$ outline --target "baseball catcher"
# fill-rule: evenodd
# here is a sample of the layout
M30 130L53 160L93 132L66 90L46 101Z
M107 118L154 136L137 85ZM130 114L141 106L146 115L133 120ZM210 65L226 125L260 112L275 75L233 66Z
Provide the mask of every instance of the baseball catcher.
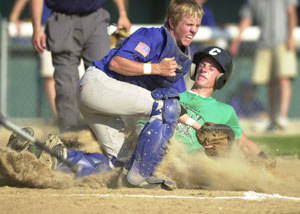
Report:
M228 153L235 138L235 134L233 130L233 129L226 125L222 124L217 124L206 122L201 128L196 131L196 135L199 143L202 145L205 150L205 153L209 156L224 156Z

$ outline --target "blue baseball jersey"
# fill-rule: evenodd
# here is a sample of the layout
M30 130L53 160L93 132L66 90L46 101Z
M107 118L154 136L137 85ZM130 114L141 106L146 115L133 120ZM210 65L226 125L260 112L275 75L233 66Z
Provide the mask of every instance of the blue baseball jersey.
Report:
M172 37L167 28L163 27L160 28L140 28L129 37L124 40L121 47L118 49L112 49L107 56L100 61L94 61L93 64L109 76L118 80L140 86L151 91L157 88L167 88L171 87L176 88L178 92L182 92L186 90L185 83L183 77L190 70L191 60L189 47L184 47L184 51L177 46L175 39ZM165 58L175 57L178 67L176 70L176 76L172 77L166 77L158 75L127 76L115 72L109 69L110 60L115 56L120 56L127 59L143 63L158 63Z

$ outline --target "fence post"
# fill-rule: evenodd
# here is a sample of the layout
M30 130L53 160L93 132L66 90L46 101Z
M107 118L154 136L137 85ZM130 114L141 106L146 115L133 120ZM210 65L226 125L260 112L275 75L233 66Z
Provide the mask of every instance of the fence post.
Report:
M0 111L5 115L7 115L7 76L8 56L8 35L7 28L8 24L6 19L1 20L0 18L1 22L1 46L1 66L0 71L1 75L0 78L1 84L0 105Z

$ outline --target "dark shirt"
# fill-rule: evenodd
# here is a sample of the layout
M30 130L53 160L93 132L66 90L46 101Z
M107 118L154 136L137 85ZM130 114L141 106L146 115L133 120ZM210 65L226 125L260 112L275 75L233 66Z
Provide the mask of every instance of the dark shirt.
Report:
M99 8L102 7L106 0L46 0L46 5L52 10L56 12L59 12L67 14L87 14L95 11Z
M47 7L45 3L44 3L42 15L42 23L44 26L47 22L47 21L51 14L51 10Z
M216 24L215 23L214 15L212 11L210 11L212 10L208 8L204 6L203 5L204 15L202 19L201 24L202 26L215 27Z

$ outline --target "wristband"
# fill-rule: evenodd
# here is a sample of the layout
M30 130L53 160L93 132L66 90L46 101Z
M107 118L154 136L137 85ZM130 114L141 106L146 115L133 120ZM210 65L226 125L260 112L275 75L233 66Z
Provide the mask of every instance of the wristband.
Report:
M192 126L196 121L194 119L190 118L188 118L185 123L187 124L185 125L191 126L192 128Z
M144 66L144 75L151 75L152 65L149 63L145 63Z

